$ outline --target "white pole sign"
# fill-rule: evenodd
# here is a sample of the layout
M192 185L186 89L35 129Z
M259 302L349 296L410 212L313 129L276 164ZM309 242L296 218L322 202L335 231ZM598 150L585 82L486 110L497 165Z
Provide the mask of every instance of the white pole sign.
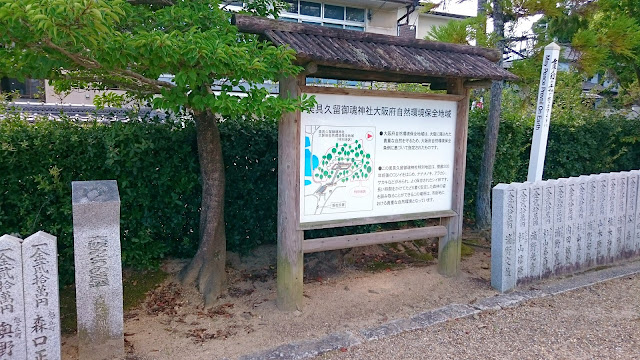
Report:
M533 136L528 173L527 181L533 182L542 180L548 133L558 66L559 53L561 48L553 42L545 47L541 73Z
M453 101L395 98L371 96L352 96L329 94L316 94L317 105L311 112L302 114L301 119L300 213L301 223L305 223L451 210L455 124L457 103Z

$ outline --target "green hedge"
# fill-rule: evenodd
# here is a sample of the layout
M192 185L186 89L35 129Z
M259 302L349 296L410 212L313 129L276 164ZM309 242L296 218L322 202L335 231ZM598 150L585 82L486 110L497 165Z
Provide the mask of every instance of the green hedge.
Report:
M640 143L634 141L640 134L640 120L630 120L620 116L610 116L596 115L588 119L580 119L568 112L563 112L553 118L549 133L543 178L550 179L606 172L640 169ZM493 180L493 184L526 181L527 175L534 118L504 112L501 119L499 136ZM477 183L482 155L486 122L488 111L484 110L471 110L469 118L469 129L465 194L465 217L474 218Z
M225 210L227 245L228 249L244 253L259 245L276 242L277 200L277 121L268 119L259 121L248 119L231 121L224 121L220 126L225 164L226 188Z
M190 257L197 248L200 190L195 133L192 122L163 123L143 121L105 125L96 123L78 124L68 121L42 121L32 124L14 119L0 122L0 233L20 233L23 237L41 229L58 236L62 281L69 284L73 277L73 247L70 181L81 180L114 179L118 181L122 204L121 219L123 259L126 266L150 267L166 256ZM277 125L275 120L244 120L223 121L220 125L226 169L227 191L225 214L228 250L245 252L260 244L275 243L277 211ZM640 135L640 121L631 121L617 117L597 117L589 120L566 118L554 119L550 132L545 174L549 178L640 168L640 143L629 142ZM532 120L505 113L501 124L494 183L526 180L532 124ZM473 110L470 115L465 199L467 216L473 216L474 201L487 112L483 110ZM375 230L377 226L315 230L310 236L326 236Z
M114 179L118 181L121 203L122 257L126 266L151 267L166 255L188 256L192 254L196 245L194 235L197 231L200 191L195 143L195 130L191 124L166 123L162 124L146 122L116 123L109 126L96 123L79 125L69 121L40 121L33 124L14 119L0 122L0 233L16 233L27 236L39 230L44 230L58 237L61 283L70 283L73 277L73 251L71 181L86 180Z

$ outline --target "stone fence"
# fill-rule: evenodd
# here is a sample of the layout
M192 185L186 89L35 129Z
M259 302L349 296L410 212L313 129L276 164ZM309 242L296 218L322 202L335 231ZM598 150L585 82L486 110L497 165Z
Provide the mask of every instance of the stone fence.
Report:
M628 172L610 173L528 183L500 184L493 188L491 282L493 287L502 292L508 291L521 284L556 275L566 274L611 263L615 261L640 255L640 200L639 191L640 169Z

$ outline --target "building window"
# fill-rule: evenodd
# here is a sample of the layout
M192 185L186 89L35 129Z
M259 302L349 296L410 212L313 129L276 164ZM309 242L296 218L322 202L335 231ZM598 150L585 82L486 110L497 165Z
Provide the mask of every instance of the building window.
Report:
M330 27L361 31L365 30L366 9L356 8L329 4L318 2L295 0L286 1L289 5L285 12L281 14L280 19L286 21L290 21L311 24L315 24Z
M20 99L38 100L42 100L43 98L44 81L40 79L25 79L23 82L13 78L0 78L0 92L12 92L16 91L20 94Z
M345 7L325 4L325 18L330 19L341 20L345 20Z
M299 10L300 8L300 15L303 15L317 17L321 17L321 7L322 7L320 3L309 2L305 1L300 1Z
M346 10L346 20L348 21L365 23L365 13L364 9L360 9L347 7Z

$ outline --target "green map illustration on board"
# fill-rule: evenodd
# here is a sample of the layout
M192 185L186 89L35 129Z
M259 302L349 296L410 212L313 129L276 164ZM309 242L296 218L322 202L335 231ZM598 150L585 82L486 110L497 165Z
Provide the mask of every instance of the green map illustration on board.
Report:
M372 209L373 197L373 183L372 179L374 171L372 154L375 146L374 134L376 129L372 127L341 127L319 126L306 126L305 151L305 214L316 214L368 210Z

